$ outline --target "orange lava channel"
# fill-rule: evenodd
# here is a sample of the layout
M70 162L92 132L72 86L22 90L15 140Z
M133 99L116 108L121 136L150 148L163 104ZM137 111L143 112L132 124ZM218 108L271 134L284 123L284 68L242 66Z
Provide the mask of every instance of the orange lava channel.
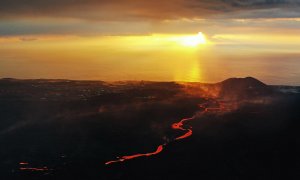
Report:
M37 168L33 168L27 167L29 168L23 167L21 167L20 170L24 170L35 171L48 171L48 168L47 167Z
M48 167L44 166L44 167L37 168L33 167L22 167L18 168L22 171L48 171L49 170ZM30 164L27 162L19 162L19 165L22 166L26 166Z
M192 135L192 131L191 127L187 129L183 128L184 124L185 121L189 121L195 119L195 116L191 117L193 118L185 118L180 121L180 122L172 124L172 128L176 130L188 131L185 134L174 139L177 140L178 140L186 138Z
M123 156L117 160L113 161L109 161L105 163L107 165L118 162L123 162L121 161L129 160L131 159L140 157L145 156L150 156L155 155L159 153L163 150L163 146L165 145L159 145L156 151L151 153L139 154L137 154L129 156Z
M188 128L184 128L185 122L193 120L197 118L201 115L205 113L212 112L222 112L230 109L226 108L224 104L218 101L214 100L209 103L209 102L201 104L198 105L199 108L202 109L201 113L197 114L190 118L184 118L179 121L180 122L174 123L171 125L172 129L177 130L185 131L186 133L180 136L172 140L174 141L184 139L192 135L193 131L192 132L192 128L190 125ZM170 142L167 142L163 144L158 146L157 150L155 152L142 154L138 154L127 156L123 156L119 158L116 160L106 162L105 165L109 165L115 163L121 162L132 159L137 158L144 156L150 156L158 154L163 151L164 146L165 146ZM210 107L211 104L215 105L217 107Z

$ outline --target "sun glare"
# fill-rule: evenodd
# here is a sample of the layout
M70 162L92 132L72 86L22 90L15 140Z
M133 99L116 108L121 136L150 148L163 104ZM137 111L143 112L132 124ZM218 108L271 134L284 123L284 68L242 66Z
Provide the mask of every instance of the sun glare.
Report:
M181 42L184 46L190 46L194 47L199 45L202 44L206 44L206 39L205 35L201 32L200 31L197 35L189 36L182 37Z

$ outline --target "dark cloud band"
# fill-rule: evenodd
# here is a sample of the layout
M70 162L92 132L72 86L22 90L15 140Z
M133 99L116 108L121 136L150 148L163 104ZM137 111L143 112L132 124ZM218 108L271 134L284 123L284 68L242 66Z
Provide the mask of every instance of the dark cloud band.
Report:
M0 17L7 18L42 17L64 17L85 19L94 20L118 20L145 19L154 20L184 18L200 18L236 12L260 9L265 9L276 8L287 9L290 11L299 11L300 4L300 0L169 0L167 1L157 0L79 0L4 0L0 2ZM256 16L260 16L258 13Z

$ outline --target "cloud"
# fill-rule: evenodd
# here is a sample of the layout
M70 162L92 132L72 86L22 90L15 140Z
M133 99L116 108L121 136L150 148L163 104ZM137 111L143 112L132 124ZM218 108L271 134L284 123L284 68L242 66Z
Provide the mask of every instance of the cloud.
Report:
M252 27L251 31L265 30L272 27L272 31L286 29L298 29L299 25L298 21L281 21L284 19L291 19L295 20L300 18L300 0L165 0L76 0L4 0L0 2L0 36L39 35L55 35L60 34L77 35L133 35L157 33L193 33L201 31L208 34L224 33L227 30L231 32L235 31L246 30ZM263 18L270 19L281 19L282 20L272 22L260 22ZM237 19L241 21L234 21Z
M56 17L75 18L91 20L102 20L106 21L121 20L134 20L138 19L153 20L159 20L185 18L205 18L235 13L240 13L244 11L277 9L282 10L283 13L279 13L281 17L299 17L300 0L169 0L167 1L157 0L92 0L32 0L28 1L20 0L5 0L0 2L0 17L5 18L43 17ZM250 16L254 17L266 16L265 12L257 13L256 14L250 13Z

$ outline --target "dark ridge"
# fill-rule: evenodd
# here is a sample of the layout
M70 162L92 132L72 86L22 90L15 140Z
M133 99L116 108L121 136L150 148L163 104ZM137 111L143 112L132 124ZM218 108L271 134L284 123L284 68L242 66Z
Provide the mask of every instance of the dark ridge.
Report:
M219 96L224 98L237 99L254 97L268 95L272 92L272 88L271 87L256 79L252 77L248 77L244 78L230 78L221 82L216 84L220 87L220 91Z
M260 81L252 77L247 77L243 78L230 78L225 80L221 82L220 83L220 84L227 85L240 84L247 85L255 87L262 87L262 86L266 87L267 85Z
M18 79L12 78L0 78L0 81L13 81Z

